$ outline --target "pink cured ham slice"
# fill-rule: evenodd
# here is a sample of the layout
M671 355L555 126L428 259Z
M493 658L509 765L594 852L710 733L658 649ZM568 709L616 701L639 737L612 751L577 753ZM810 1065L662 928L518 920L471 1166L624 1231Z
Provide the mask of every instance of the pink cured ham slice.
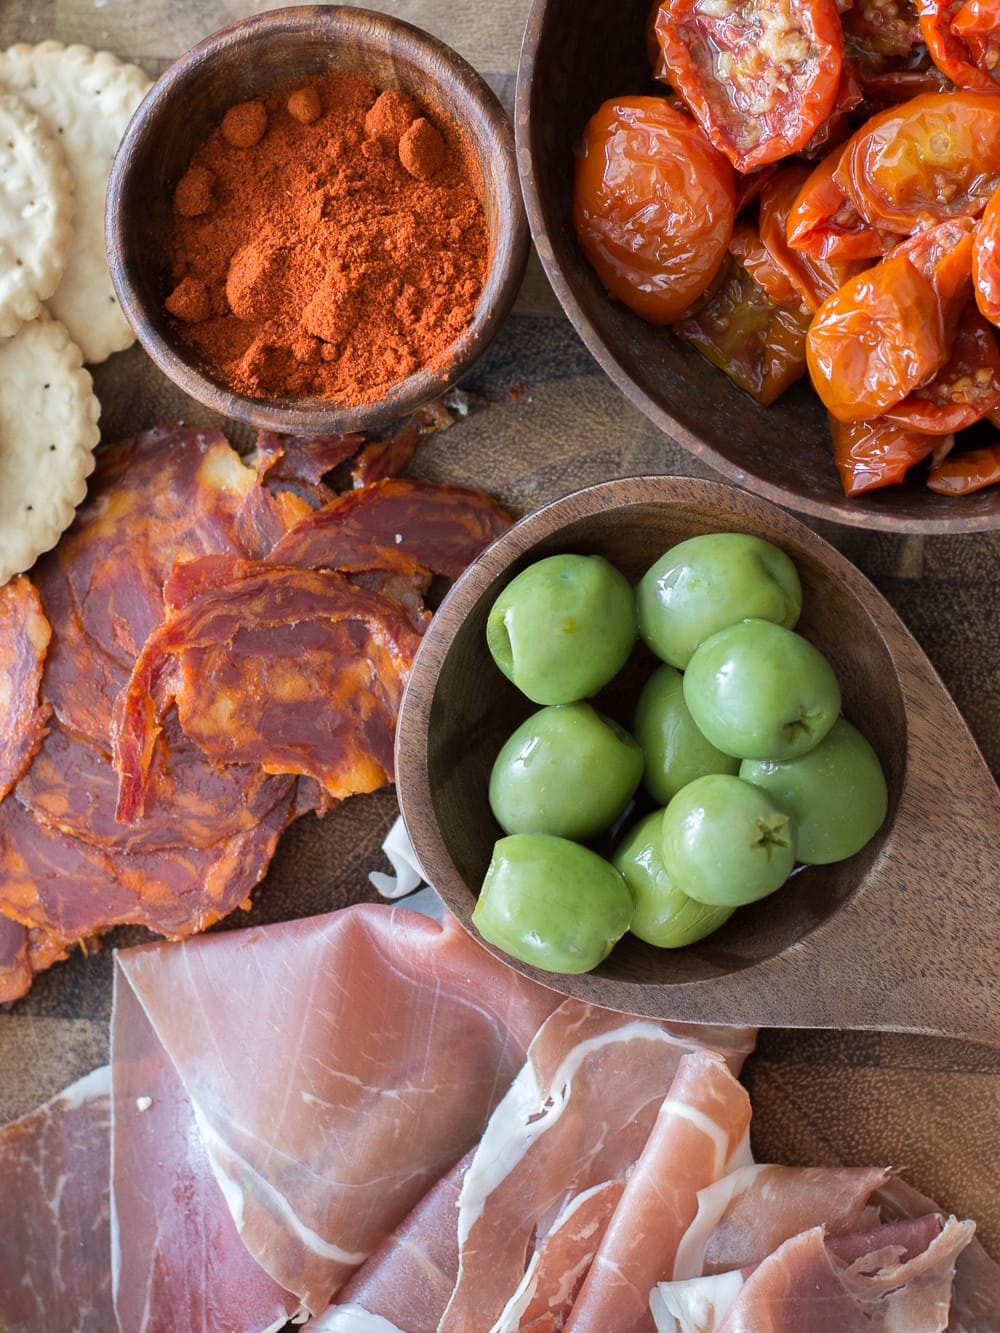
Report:
M697 1047L696 1039L674 1035L667 1024L619 1015L570 1000L564 1002L539 1030L530 1048L528 1061L492 1117L464 1181L459 1216L460 1272L454 1293L440 1325L440 1333L465 1333L470 1329L490 1329L524 1277L535 1228L544 1233L572 1196L605 1181L624 1178L643 1148L682 1056ZM752 1033L744 1032L741 1050L735 1030L724 1030L719 1038L734 1042L733 1059L737 1065L752 1046Z
M617 1333L652 1333L655 1327L649 1308L649 1295L656 1283L672 1274L678 1244L697 1213L699 1191L749 1159L748 1133L751 1113L748 1096L720 1056L702 1051L683 1056L642 1152L630 1174L623 1198L612 1220L565 1328L568 1333L604 1333L613 1326Z
M204 937L175 946L150 945L116 955L116 965L141 1004L150 1030L177 1070L243 1243L263 1269L314 1313L325 1310L335 1293L436 1182L477 1141L491 1111L522 1064L528 1043L558 998L495 961L448 917L444 926L406 910L364 904L325 917ZM158 1237L135 1229L128 1213L118 1209L119 1231L142 1255L129 1271L147 1272L158 1263ZM113 1015L113 1041L118 1045L127 1011Z
M510 526L510 518L493 499L473 489L391 477L342 495L302 521L277 543L269 558L273 563L294 565L304 568L352 571L376 568L413 572L423 570L456 579L484 548Z
M822 1224L829 1236L837 1236L860 1230L869 1214L879 1221L878 1209L871 1201L873 1193L886 1184L892 1174L889 1168L860 1167L812 1168L764 1164L740 1167L698 1193L698 1212L679 1244L672 1275L674 1279L697 1277L755 1265L793 1235Z
M171 1333L183 1328L205 1333L261 1333L282 1328L299 1308L299 1300L269 1277L245 1248L210 1163L192 1105L175 1067L150 1028L138 998L116 968L112 1057L113 1122L111 1191L115 1208L114 1312L119 1330ZM156 1237L153 1255L136 1240Z
M887 1333L946 1333L956 1259L972 1238L974 1223L936 1217L889 1225L863 1235L825 1240L823 1227L814 1227L786 1241L755 1268L657 1286L650 1298L658 1333L754 1333L763 1328L774 1333L867 1333L875 1326Z
M335 572L246 563L231 581L206 587L166 619L145 644L116 710L114 761L121 777L117 817L131 823L144 815L150 767L165 710L176 695L182 729L217 763L257 763L271 773L297 773L318 779L334 799L381 786L391 775L395 720L405 680L420 640L401 607L373 592L357 588Z
M76 1333L112 1333L115 1327L111 1298L109 1179L110 1072L106 1065L75 1083L40 1108L0 1129L0 1198L3 1202L3 1223L0 1227L0 1327L11 1333L39 1333L43 1330L72 1330Z
M0 588L0 802L4 799L30 765L45 736L50 708L38 702L43 665L51 636L51 631L36 590L27 578L19 575Z
M317 1333L349 1333L361 1315L376 1316L406 1329L407 1333L435 1333L459 1271L456 1220L461 1184L472 1155L471 1149L426 1195L338 1293L334 1306L308 1326Z

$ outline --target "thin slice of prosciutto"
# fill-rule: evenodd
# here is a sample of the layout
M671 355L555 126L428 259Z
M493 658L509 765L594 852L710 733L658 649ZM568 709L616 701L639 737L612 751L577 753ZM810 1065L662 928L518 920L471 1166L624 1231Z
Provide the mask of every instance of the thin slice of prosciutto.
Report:
M448 917L444 926L406 910L363 904L323 918L209 936L172 946L145 946L116 955L119 991L133 994L147 1020L145 1046L129 1036L129 1007L117 1006L112 1023L112 1059L139 1089L146 1052L160 1062L165 1052L183 1085L203 1146L243 1243L264 1272L314 1314L326 1309L333 1295L477 1139L521 1064L530 1041L558 997L494 960ZM186 1237L115 1199L119 1232L135 1250L127 1272L142 1275L161 1265L197 1280L183 1258ZM115 1158L132 1150L118 1140L130 1124L115 1117ZM155 1097L142 1120L143 1133L157 1134ZM171 1297L186 1309L190 1299L183 1281ZM127 1301L124 1259L118 1301Z
M73 1084L38 1109L0 1129L0 1198L3 1202L0 1229L0 1327L7 1333L36 1333L72 1330L76 1333L113 1333L115 1322L111 1297L109 1183L110 1070L106 1065Z

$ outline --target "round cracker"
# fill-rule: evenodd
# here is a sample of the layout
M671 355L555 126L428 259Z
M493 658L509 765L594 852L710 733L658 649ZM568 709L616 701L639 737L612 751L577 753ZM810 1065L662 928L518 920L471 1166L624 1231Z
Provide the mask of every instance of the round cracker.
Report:
M104 236L105 197L113 158L132 113L150 85L147 75L137 66L124 64L109 52L45 41L35 46L20 43L0 53L0 88L20 96L58 138L76 189L75 233L65 273L47 307L65 325L81 348L86 362L95 363L133 343L135 337L118 304L108 269Z
M0 94L0 337L11 336L21 324L39 315L42 302L54 294L66 265L73 233L74 185L57 141L50 133L41 118L16 96Z
M62 323L43 317L23 325L14 336L0 343L0 584L29 568L40 554L52 547L72 520L75 508L86 495L86 480L94 466L93 450L99 439L98 420L100 410L89 373L83 368L81 352Z

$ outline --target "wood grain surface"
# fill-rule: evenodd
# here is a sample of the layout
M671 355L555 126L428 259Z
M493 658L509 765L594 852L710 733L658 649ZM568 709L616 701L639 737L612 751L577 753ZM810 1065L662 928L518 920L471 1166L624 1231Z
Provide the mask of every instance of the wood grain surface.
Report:
M1000 1258L1000 1052L971 1043L882 1033L765 1030L745 1074L755 1103L754 1140L760 1158L815 1164L889 1162L946 1207L977 1219L980 1237ZM587 483L631 475L711 473L634 409L604 375L565 320L534 258L512 316L463 386L485 400L462 424L429 440L415 467L426 478L476 483L497 494L518 515ZM913 633L944 680L995 776L1000 772L1000 534L919 538L813 524L875 583ZM107 1057L111 948L88 960L78 957L42 976L27 999L0 1016L0 1121L21 1113ZM0 45L51 38L110 49L156 74L197 40L233 19L274 6L214 0L5 0L0 7ZM250 915L238 914L237 925L311 914L374 895L366 871L382 866L378 845L397 811L393 793L383 792L354 800L320 822L308 816L289 829ZM381 0L379 6L425 27L455 47L484 74L510 111L518 51L527 9L525 0L497 6L482 0ZM161 421L204 422L213 418L174 390L135 347L96 371L105 440L119 438ZM947 757L952 742L949 727L930 720L939 753ZM939 872L939 891L946 902L957 890L945 861ZM877 974L892 938L873 948L865 964ZM948 800L962 802L963 775L952 766ZM139 938L122 931L108 945ZM1000 829L983 830L994 841Z

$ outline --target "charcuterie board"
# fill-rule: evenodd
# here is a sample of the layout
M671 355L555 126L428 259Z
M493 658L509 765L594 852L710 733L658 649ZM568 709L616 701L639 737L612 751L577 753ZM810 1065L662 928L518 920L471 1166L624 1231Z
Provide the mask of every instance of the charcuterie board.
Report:
M744 1074L754 1098L757 1157L812 1164L886 1162L904 1171L913 1185L978 1223L980 1236L994 1255L1000 1254L1000 1190L993 1165L1000 1142L1000 1051L964 1042L876 1033L777 1029L764 1032ZM533 259L519 303L488 355L465 382L469 415L426 441L412 469L428 479L482 486L518 515L581 486L614 477L660 473L711 474L628 404L582 348ZM950 691L995 777L1000 769L1000 631L996 615L1000 585L1000 534L923 539L824 526L824 534L872 579L916 636ZM146 937L122 930L94 957L75 956L39 978L30 995L0 1015L0 1122L22 1113L106 1058L112 947ZM398 811L392 791L381 791L333 810L321 821L310 814L289 828L249 914L237 913L230 924L241 925L308 915L377 896L367 877L370 869L385 869L378 846ZM246 3L148 0L8 0L0 12L0 47L50 38L109 49L155 73L205 34L248 11ZM104 440L117 440L164 421L219 424L239 447L253 439L184 398L135 346L94 369ZM480 68L510 107L517 54L527 7L522 1L499 11L470 0L399 0L392 12L435 31ZM943 729L937 743L947 756L950 735ZM944 870L939 892L952 892Z

